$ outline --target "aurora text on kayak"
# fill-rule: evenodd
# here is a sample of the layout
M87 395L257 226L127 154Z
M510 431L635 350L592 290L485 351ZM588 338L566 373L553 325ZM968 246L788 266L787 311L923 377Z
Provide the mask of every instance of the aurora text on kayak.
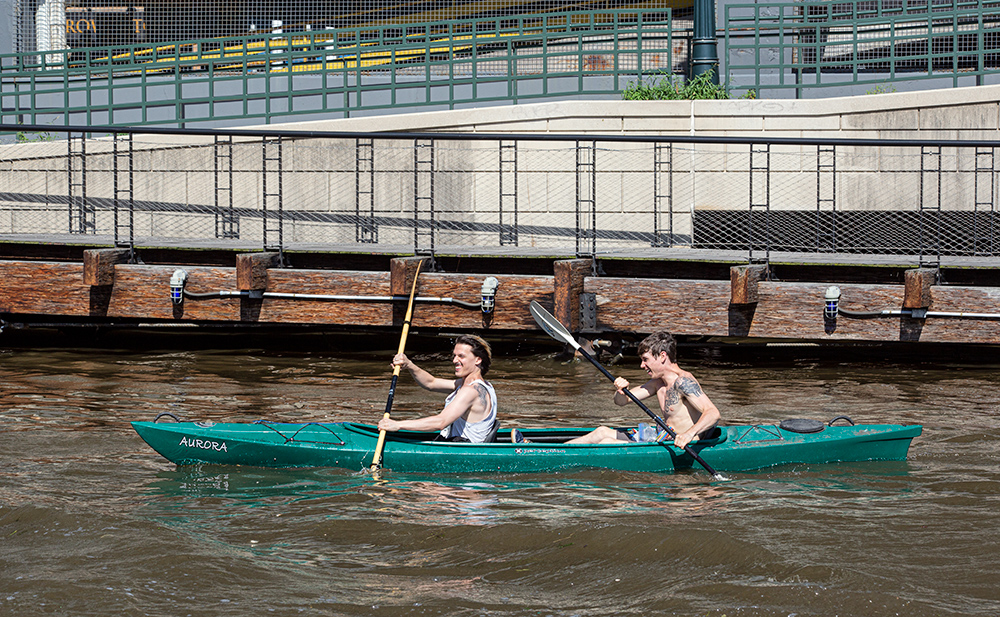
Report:
M203 449L207 450L210 449L224 452L228 452L225 442L220 442L208 440L196 439L192 438L190 439L185 436L183 436L179 444L184 446Z

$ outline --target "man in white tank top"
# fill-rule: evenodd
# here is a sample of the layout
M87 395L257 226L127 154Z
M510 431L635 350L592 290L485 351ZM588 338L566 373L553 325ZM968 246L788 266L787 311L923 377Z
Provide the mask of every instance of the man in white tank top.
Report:
M452 361L455 368L455 379L437 378L418 366L403 354L396 354L391 365L406 368L421 387L436 392L449 393L442 411L434 415L412 420L396 420L384 417L378 424L378 429L392 432L400 430L440 431L444 439L482 443L489 437L497 417L497 398L493 386L483 379L491 364L491 352L489 344L479 336L463 335L456 339Z

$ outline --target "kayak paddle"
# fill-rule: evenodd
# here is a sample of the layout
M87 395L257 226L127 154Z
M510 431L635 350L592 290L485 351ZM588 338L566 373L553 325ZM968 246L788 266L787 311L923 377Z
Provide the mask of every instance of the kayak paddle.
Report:
M418 276L422 263L422 259L417 265L413 280L411 291L405 316L397 355L403 353L411 321ZM370 470L374 472L380 468L386 434L386 430L380 430ZM395 365L392 377L384 414L384 418L389 418L399 374L401 369L400 365Z
M581 346L564 326L535 301L531 301L529 309L537 324L551 337L570 345L594 365L610 380L614 383L615 377L608 371L591 355L581 348ZM674 439L677 434L663 421L661 417L653 412L626 388L622 390L629 399L637 405ZM726 478L717 472L695 452L688 446L682 448L718 480Z

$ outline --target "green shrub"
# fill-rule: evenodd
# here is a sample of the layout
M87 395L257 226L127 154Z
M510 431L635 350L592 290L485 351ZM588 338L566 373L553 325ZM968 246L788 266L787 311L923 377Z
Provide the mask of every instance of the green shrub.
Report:
M22 143L46 141L54 141L58 137L50 132L38 133L30 133L23 131L18 131L15 135L15 139L16 143ZM16 124L23 124L20 121Z
M689 80L685 80L680 76L661 71L659 75L651 77L629 85L623 92L623 100L725 100L731 98L728 87L724 84L715 84L711 81L715 73L711 70ZM740 98L756 99L756 91L750 90Z
M895 86L891 84L879 84L874 88L866 92L867 95L874 95L879 94L892 93L896 92Z

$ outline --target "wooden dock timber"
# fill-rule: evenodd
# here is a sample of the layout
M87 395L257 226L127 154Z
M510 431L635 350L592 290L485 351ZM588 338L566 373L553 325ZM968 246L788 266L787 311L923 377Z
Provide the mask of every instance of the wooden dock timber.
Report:
M513 336L540 333L527 308L534 299L585 338L634 337L665 328L684 337L710 337L721 341L906 342L965 344L1000 344L1000 302L1000 264L944 265L939 271L904 263L865 263L866 256L839 256L822 261L773 256L768 267L745 264L745 256L662 250L656 254L608 255L582 259L565 255L440 253L420 271L417 298L449 298L478 305L484 278L495 275L499 282L493 315L448 303L417 303L412 328L427 331L464 331ZM27 327L143 324L237 326L246 324L321 327L347 332L399 328L399 302L352 300L318 301L267 297L268 293L379 297L406 295L417 259L411 255L308 251L287 253L291 267L280 268L273 254L216 249L136 249L140 262L131 264L128 250L48 244L0 245L0 317L6 325ZM841 289L840 307L854 311L902 311L893 316L823 319L824 297L831 284ZM187 272L186 291L196 294L228 291L232 297L188 298L180 304L172 303L168 283L178 268ZM935 312L980 314L976 317L934 316Z

